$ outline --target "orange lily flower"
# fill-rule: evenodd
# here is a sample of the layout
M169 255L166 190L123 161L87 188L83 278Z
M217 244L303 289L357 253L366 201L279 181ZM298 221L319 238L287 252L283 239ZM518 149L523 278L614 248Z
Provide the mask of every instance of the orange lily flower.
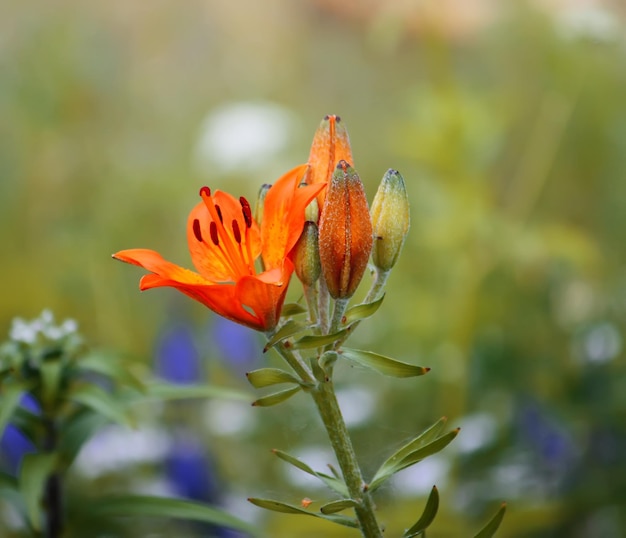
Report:
M330 186L331 179L339 161L344 160L349 163L354 163L347 129L339 116L333 115L327 115L323 119L315 133L311 148L308 162L310 168L306 176L306 184L314 184L323 183ZM317 197L319 208L323 208L326 193L323 189Z
M112 255L116 259L142 267L153 273L141 277L140 290L167 286L175 288L224 317L259 331L270 331L277 325L294 265L288 256L303 230L305 208L325 185L321 184L298 188L308 165L302 165L286 173L269 190L265 198L263 216L260 226L254 221L249 203L242 197L238 200L229 194L218 190L212 194L207 186L200 190L201 202L193 208L188 218L187 237L193 264L198 272L189 270L167 261L156 251L145 249L124 250ZM254 262L261 256L265 270L257 274Z

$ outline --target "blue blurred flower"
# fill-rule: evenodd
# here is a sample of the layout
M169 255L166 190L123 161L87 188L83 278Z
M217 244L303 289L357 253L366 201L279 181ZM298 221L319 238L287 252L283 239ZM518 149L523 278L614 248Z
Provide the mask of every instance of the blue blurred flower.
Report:
M18 428L11 424L9 424L0 438L0 468L6 469L7 472L16 475L21 463L22 459L25 455L36 451L35 445ZM23 394L20 404L22 408L35 414L40 414L40 406L30 394Z
M260 359L260 350L258 341L255 334L247 328L224 318L216 317L211 327L211 338L221 356L229 366L233 367L236 372L242 375L258 366Z
M192 331L186 325L177 324L163 331L157 343L155 371L158 375L174 383L187 384L198 382L202 376L200 358L194 342Z

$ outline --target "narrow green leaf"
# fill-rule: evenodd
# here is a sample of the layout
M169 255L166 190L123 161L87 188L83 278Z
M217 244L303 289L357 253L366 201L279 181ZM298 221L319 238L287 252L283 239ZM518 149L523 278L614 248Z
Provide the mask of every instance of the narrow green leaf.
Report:
M248 498L248 501L257 506L268 510L282 513L291 514L304 515L316 517L317 516L314 512L310 512L300 507L274 500L255 498Z
M108 417L98 412L93 411L90 409L83 409L70 418L64 425L60 432L59 447L59 453L62 460L65 465L70 465L73 461L86 441L88 440L109 421Z
M142 393L145 389L144 383L135 375L130 371L126 364L115 355L105 352L94 352L86 356L80 358L75 364L75 368L80 371L91 371L103 375L121 383L128 384Z
M397 463L412 452L436 439L439 434L447 422L447 417L442 417L435 423L399 449L395 452L381 465L376 474L377 475L381 474L388 470L393 468Z
M0 436L2 435L7 425L10 421L14 412L19 405L22 394L26 391L26 387L18 382L14 384L7 384L1 387L0 412Z
M399 460L397 460L392 464L380 469L375 475L370 486L370 491L374 491L377 488L392 475L406 468L415 464L429 456L441 451L446 446L458 435L459 429L455 429L427 444L409 453Z
M272 406L283 402L291 397L297 393L301 390L301 386L297 386L292 388L283 390L258 399L252 403L253 406L264 407Z
M433 487L429 496L422 514L418 521L403 534L403 538L413 538L424 532L433 521L437 513L439 505L439 495L436 486Z
M134 424L118 399L113 395L108 393L97 385L82 385L70 392L67 397L70 400L83 405L103 415L113 421L122 425L133 428Z
M288 320L268 341L263 350L264 353L273 347L273 346L282 341L293 336L298 333L308 328L307 324L293 320Z
M20 494L16 478L3 472L0 472L0 496L11 503L21 514L25 514L25 509L23 499Z
M304 515L324 519L331 522L353 528L358 528L358 524L355 519L335 514L323 514L314 512L310 512L300 507L274 500L254 498L249 498L248 501L255 505L268 510L282 513L298 515Z
M384 294L381 298L371 303L360 304L350 308L346 312L342 321L342 326L348 326L355 322L372 316L382 304L384 298Z
M300 314L307 312L307 309L301 305L297 303L287 303L289 304L284 304L281 310L281 316L288 317Z
M503 519L506 509L506 503L502 503L501 507L490 521L476 534L474 538L490 538L494 536L500 525Z
M58 395L58 391L61 379L62 370L63 364L60 358L44 361L41 364L40 369L42 381L42 398L44 407L52 405Z
M205 398L220 398L237 400L242 401L249 401L250 395L244 392L233 389L217 386L205 384L191 385L177 385L164 382L151 382L146 385L145 395L141 396L137 401L168 400L175 400Z
M339 476L330 476L326 474L317 472L315 471L305 463L281 450L275 449L271 451L281 459L287 462L306 473L319 479L331 489L343 496L348 496L347 486Z
M369 351L364 351L346 348L342 348L339 352L340 356L344 358L360 365L374 370L384 375L401 378L408 377L421 376L428 372L431 368L425 368L400 361Z
M224 526L249 533L254 536L259 536L259 528L217 508L196 502L179 499L161 497L133 495L121 495L117 496L106 497L97 501L93 508L94 512L110 516L118 517L139 516L162 517L198 521Z
M358 504L355 500L351 499L341 499L327 503L320 507L320 511L324 514L334 514L340 512L349 508L354 508Z
M335 342L343 337L346 333L348 329L343 330L329 335L310 335L304 336L292 344L292 349L310 349L324 346Z
M56 454L52 453L34 453L24 455L19 474L19 489L26 506L26 512L29 520L33 528L36 530L41 530L42 513L41 504L45 482L55 468L56 462Z
M256 388L261 388L278 384L288 383L297 384L301 384L300 380L288 372L277 368L263 368L246 373L246 376L251 385Z

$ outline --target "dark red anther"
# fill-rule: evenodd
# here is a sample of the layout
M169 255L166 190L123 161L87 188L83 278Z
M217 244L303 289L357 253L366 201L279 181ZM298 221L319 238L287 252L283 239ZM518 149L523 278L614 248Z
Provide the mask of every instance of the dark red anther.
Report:
M249 203L246 198L242 196L239 200L242 207L242 211L245 223L247 228L250 228L252 225L252 216L251 207Z
M210 197L211 195L210 187L204 186L200 189L199 193L201 197L204 196Z
M219 218L220 221L223 225L223 218L220 206L216 204L215 203L215 208Z
M194 219L192 227L194 235L198 242L202 242L203 240L202 236L201 231L200 223L198 219Z
M219 246L219 240L217 228L215 221L211 221L210 226L210 234L212 242L217 246Z
M241 234L237 220L233 219L232 223L232 227L234 236L235 239L238 244L241 244L241 238L242 240Z

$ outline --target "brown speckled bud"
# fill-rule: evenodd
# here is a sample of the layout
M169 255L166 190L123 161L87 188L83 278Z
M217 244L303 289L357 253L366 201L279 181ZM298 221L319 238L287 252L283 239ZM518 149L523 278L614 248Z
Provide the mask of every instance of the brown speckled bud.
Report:
M343 159L338 164L328 187L325 201L320 219L319 234L320 256L322 272L331 296L336 299L351 297L356 290L366 269L372 246L372 229L369 210L362 182L354 169Z

